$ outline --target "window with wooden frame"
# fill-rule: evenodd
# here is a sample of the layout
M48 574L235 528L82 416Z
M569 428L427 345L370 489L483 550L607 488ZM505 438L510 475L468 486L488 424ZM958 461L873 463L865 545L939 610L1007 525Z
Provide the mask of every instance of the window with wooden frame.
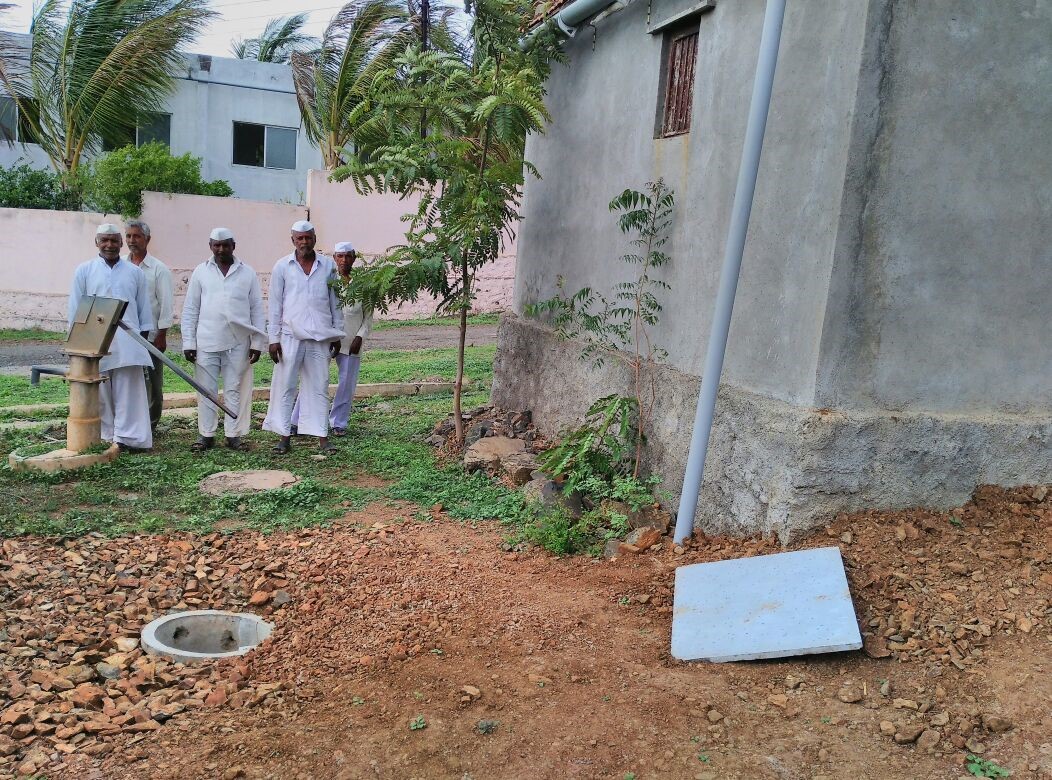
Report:
M687 133L690 129L692 106L692 98L696 68L699 31L698 25L666 32L663 49L664 59L661 108L659 114L658 133L659 137L668 137Z

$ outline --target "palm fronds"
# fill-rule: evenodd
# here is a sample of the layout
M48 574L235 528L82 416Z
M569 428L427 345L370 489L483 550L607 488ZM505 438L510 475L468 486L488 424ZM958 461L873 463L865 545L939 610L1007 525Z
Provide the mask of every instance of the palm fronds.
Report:
M250 59L264 62L281 63L289 62L293 53L312 50L318 43L317 39L303 32L303 28L307 21L307 13L301 13L286 17L278 17L268 21L263 31L258 37L245 39L236 39L232 44L231 50L238 59Z

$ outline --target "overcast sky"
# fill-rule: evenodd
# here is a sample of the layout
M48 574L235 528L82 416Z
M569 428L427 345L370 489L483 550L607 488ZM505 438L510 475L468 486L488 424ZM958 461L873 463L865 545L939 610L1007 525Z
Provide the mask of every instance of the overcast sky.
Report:
M319 37L333 14L343 5L335 0L212 0L212 8L220 13L220 17L214 21L190 48L191 52L210 54L217 56L232 56L230 50L231 40L238 37L254 37L260 33L269 19L278 16L286 16L300 12L310 12L306 33ZM31 2L18 2L0 21L4 28L20 32L28 32L33 10Z

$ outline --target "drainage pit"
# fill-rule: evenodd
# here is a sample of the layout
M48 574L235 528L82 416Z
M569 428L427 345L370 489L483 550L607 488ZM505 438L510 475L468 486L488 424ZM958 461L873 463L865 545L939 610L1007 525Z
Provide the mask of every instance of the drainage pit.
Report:
M141 645L147 653L159 655L173 661L187 664L244 655L256 647L272 633L273 625L250 613L238 613L215 610L196 610L172 614L154 620L143 629L141 636Z

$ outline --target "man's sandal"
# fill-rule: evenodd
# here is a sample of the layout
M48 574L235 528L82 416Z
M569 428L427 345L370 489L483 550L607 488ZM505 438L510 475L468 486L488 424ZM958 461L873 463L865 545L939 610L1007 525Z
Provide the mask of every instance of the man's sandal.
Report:
M330 442L328 442L324 445L319 445L319 453L324 454L333 454L338 452L338 448Z
M208 437L200 436L198 440L191 445L190 448L192 452L202 452L213 448L215 444L215 440L214 437Z
M281 455L288 454L290 447L290 443L286 441L279 441L272 449L273 453Z
M250 451L251 447L248 443L242 440L241 437L226 437L226 447L231 450L245 452Z
M346 436L347 432L345 428L332 428L332 435L336 437L342 437Z

